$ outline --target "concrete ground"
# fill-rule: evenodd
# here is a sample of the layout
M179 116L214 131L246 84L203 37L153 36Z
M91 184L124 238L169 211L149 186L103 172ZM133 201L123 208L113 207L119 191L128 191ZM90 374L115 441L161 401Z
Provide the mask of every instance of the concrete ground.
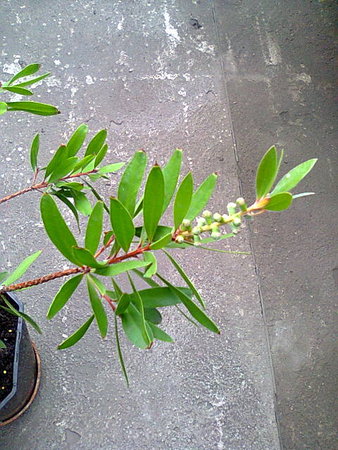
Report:
M102 128L108 128L111 161L128 159L138 147L144 148L152 161L164 162L175 147L185 148L185 170L194 169L197 182L214 170L220 173L218 195L213 198L213 208L219 210L241 193L253 200L254 170L263 152L272 144L285 149L286 160L283 171L308 158L319 157L319 163L303 185L303 190L314 190L318 195L295 202L291 210L282 214L263 215L236 239L223 245L227 249L252 250L251 256L232 256L196 251L178 256L208 302L208 311L221 327L222 336L213 336L188 324L173 313L165 317L168 332L175 337L175 345L162 344L145 353L122 342L131 381L130 390L125 386L116 358L112 329L106 341L101 342L93 329L79 345L60 353L54 348L86 318L88 304L78 295L51 324L44 320L48 305L59 286L56 282L20 294L28 312L38 319L44 330L42 337L31 333L39 348L43 362L43 379L39 395L29 411L17 422L0 431L0 447L6 449L269 449L335 449L334 377L336 372L333 313L337 278L335 211L337 192L334 182L336 155L335 149L334 62L334 1L164 0L87 1L21 2L14 0L3 5L1 18L2 42L1 78L6 79L17 67L37 61L54 74L37 89L39 100L59 105L61 116L48 118L8 113L2 117L0 196L27 186L30 176L26 151L35 132L41 132L42 162L82 122L88 123L92 133ZM48 242L40 223L37 193L3 204L0 227L0 267L10 267L34 250L45 249L30 277L63 268L64 264ZM116 179L106 186L106 196L113 194ZM163 270L175 275L163 260Z

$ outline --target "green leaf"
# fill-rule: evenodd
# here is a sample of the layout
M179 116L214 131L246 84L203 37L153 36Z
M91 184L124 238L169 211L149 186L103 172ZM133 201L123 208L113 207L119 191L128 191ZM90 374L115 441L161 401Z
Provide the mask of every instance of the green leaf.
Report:
M8 277L8 272L7 271L1 272L0 273L0 285L5 278L6 280L7 275Z
M256 179L256 199L264 198L269 192L276 178L277 174L277 169L278 165L276 148L273 145L265 154L260 162L257 170Z
M129 387L129 381L127 372L123 357L122 351L121 349L119 337L117 320L117 316L116 315L114 316L115 322L115 335L117 348L118 352L119 360L121 367L123 373L127 384Z
M58 181L72 172L74 168L77 163L78 159L77 157L71 157L64 160L60 160L58 165L53 170L49 178L48 182L50 183L54 183Z
M1 296L4 302L7 306L8 308L5 307L0 305L0 309L1 308L11 313L16 316L21 318L26 321L40 334L42 334L42 332L39 326L29 315L17 310L6 298L5 296Z
M118 300L120 300L123 294L123 293L120 287L114 279L115 278L112 278L112 282L114 289L114 291Z
M146 346L149 347L152 343L152 335L151 338L147 330L144 312L144 307L142 299L139 293L136 288L134 283L129 273L127 273L129 281L131 285L134 295L134 303L141 315L142 334L145 341L148 345Z
M101 167L98 171L97 173L102 175L103 174L116 172L126 164L121 162L119 163L115 163Z
M90 215L92 211L92 207L90 202L84 193L76 191L73 191L74 203L77 210L83 214L83 215L88 216Z
M70 336L61 343L58 347L58 349L65 349L70 347L77 343L85 334L89 328L94 319L94 315L92 315L81 327Z
M212 173L212 174L208 176L194 193L192 196L190 207L188 212L185 216L186 219L192 220L203 211L210 199L213 193L216 186L218 176L216 173Z
M149 340L145 339L144 332L144 326L141 314L136 307L131 303L128 308L120 317L121 317L123 329L128 339L136 346L142 349L149 348ZM148 323L146 323L147 331L148 335L152 338L153 337L151 329Z
M138 268L143 267L149 264L148 262L137 260L132 260L128 261L124 261L116 263L113 264L99 269L95 269L95 273L99 275L106 276L115 276L130 270Z
M78 152L82 146L87 135L88 131L88 126L85 124L81 124L75 131L69 140L67 144L68 155L71 156L75 156Z
M7 83L9 85L11 84L18 79L21 78L31 75L35 73L40 69L41 65L36 63L34 63L25 67L11 78Z
M158 250L163 248L167 246L172 240L172 232L169 232L171 233L166 234L161 238L150 245L150 248L153 250Z
M35 171L37 167L37 161L39 149L39 134L36 134L36 135L33 140L31 145L30 156L30 160L31 166L33 171Z
M144 255L144 260L150 264L149 268L148 268L144 274L144 277L149 278L156 274L157 270L157 262L156 258L154 254L150 252L145 252Z
M164 167L162 171L163 173L165 189L164 203L163 206L163 213L167 209L174 194L177 184L181 168L182 158L182 149L176 149L168 162Z
M85 248L75 247L73 247L73 253L75 258L78 262L80 264L83 266L87 266L93 268L100 268L104 266L104 263L101 263L97 261L90 251Z
M7 103L4 102L0 102L0 115L5 114L3 113L7 112Z
M155 165L151 170L148 176L145 188L144 194L143 209L144 225L147 235L149 241L152 241L160 219L162 214L164 197L164 180L162 172L159 166Z
M90 277L87 277L87 284L88 292L92 309L94 313L97 324L102 338L106 337L108 328L108 320L106 312L102 304L102 302L96 291L96 286L93 282Z
M55 183L56 187L64 188L69 189L80 191L83 190L84 186L83 184L78 182L61 181L57 183Z
M179 227L189 210L192 198L193 190L193 179L190 171L185 177L181 183L178 189L175 200L174 205L174 224L176 230Z
M94 155L91 155L79 160L77 164L75 166L73 170L73 174L78 174L83 173L84 170L83 169L91 162L95 159L95 157Z
M135 228L131 217L128 211L122 203L116 198L111 197L110 202L110 218L112 226L116 239L125 252L128 252L130 246L132 241L135 234Z
M155 308L145 308L144 311L146 321L150 322L154 324L160 324L162 320L162 317L159 311Z
M42 218L46 232L52 242L63 255L70 261L77 265L78 263L73 254L73 247L77 246L75 238L69 229L60 213L56 204L50 195L44 194L41 198L40 209Z
M45 116L55 115L60 113L58 109L54 106L37 102L7 102L7 107L8 111L24 111L29 112L33 114Z
M104 295L108 292L105 285L101 282L102 281L93 275L91 274L86 275L93 281L96 286L96 287L101 295L103 296Z
M115 313L116 315L120 315L125 312L126 309L128 308L131 301L131 298L129 294L123 294L119 300L118 303Z
M2 89L7 91L15 93L21 95L29 95L27 96L34 95L32 94L34 93L29 90L22 87L14 86L4 86L6 87L2 87Z
M5 349L6 347L5 343L1 340L0 341L0 349Z
M68 280L59 290L53 300L48 310L47 314L47 318L50 319L54 317L66 304L75 291L79 285L83 277L83 273Z
M128 164L121 178L118 189L118 198L120 202L124 205L129 212L132 217L134 213L137 195L139 191L143 177L147 161L147 155L141 150L136 152L131 160Z
M6 286L8 286L23 276L28 269L39 256L41 253L41 251L37 251L37 252L29 256L23 260L11 274L7 277L3 283Z
M79 216L77 211L75 207L72 202L68 200L68 198L64 195L62 191L59 191L52 194L54 195L58 198L70 209L74 216L76 220L79 230L80 230Z
M170 343L174 342L174 341L171 336L170 336L161 329L154 324L153 323L149 323L149 325L153 333L154 338L166 342L170 342Z
M98 201L94 207L88 220L86 231L85 240L85 247L94 255L99 245L102 232L103 222L103 202Z
M45 179L49 177L52 174L53 170L57 168L62 162L68 159L68 149L65 145L61 145L57 150L50 161L46 167L45 172Z
M235 236L236 235L232 233L229 233L222 235L218 238L217 237L217 242L221 240L230 238ZM200 243L203 244L214 242L215 242L215 239L210 237L209 238L205 238L201 239Z
M311 195L315 195L315 193L313 192L303 192L305 193L301 193L293 195L293 199L309 196Z
M43 74L40 76L33 78L30 79L26 81L15 84L16 87L22 87L38 83L40 81L41 81L50 75L50 72Z
M85 156L92 155L97 155L101 149L105 142L107 135L107 130L103 129L104 130L99 131L91 140L89 143L85 153Z
M187 284L190 289L198 300L202 307L205 308L205 304L199 293L192 282L187 275L183 269L179 264L177 260L175 260L173 256L168 253L167 251L163 250L166 255L169 259L178 272L182 278Z
M216 324L190 299L184 292L173 285L158 274L156 275L178 296L193 318L197 321L203 326L213 332L219 334L220 332Z
M145 308L155 308L171 306L181 303L180 297L168 287L157 286L149 289L140 290L139 293L142 299L143 304ZM182 293L190 299L193 293L187 288L182 288L178 288ZM135 297L133 293L129 294L123 294L130 297L130 301L135 302Z
M282 192L284 193L279 193L274 195L270 198L269 199L268 204L264 207L266 210L275 211L281 211L287 209L291 206L293 198L291 193L286 192Z
M94 167L95 168L100 164L105 157L107 153L108 149L108 145L106 144L102 146L101 150L100 150L95 158Z
M277 184L273 191L272 190L271 196L281 192L288 192L298 185L298 184L312 169L318 160L314 158L304 162L298 165L291 170L285 175L282 178Z
M152 279L148 278L144 278L144 273L141 271L137 269L132 269L135 274L139 276L142 280L152 288L161 287L159 284Z

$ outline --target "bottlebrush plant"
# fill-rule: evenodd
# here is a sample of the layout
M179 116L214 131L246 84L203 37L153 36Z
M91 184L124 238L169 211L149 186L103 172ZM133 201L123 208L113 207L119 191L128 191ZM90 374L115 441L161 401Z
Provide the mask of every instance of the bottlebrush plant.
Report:
M37 252L23 260L12 273L0 272L0 293L3 303L0 307L22 317L40 332L40 328L31 317L15 310L3 294L28 288L57 279L63 280L48 309L47 316L50 320L63 309L81 284L85 283L92 313L76 331L59 345L58 349L65 349L75 344L84 336L94 321L102 338L106 337L109 324L107 309L113 312L117 352L123 372L128 381L121 350L119 335L121 328L132 344L143 349L150 348L155 340L173 342L172 338L161 327L161 308L173 306L187 318L215 333L219 333L218 327L205 311L205 303L195 286L170 251L173 247L189 251L190 247L208 248L208 244L235 236L240 230L245 219L269 211L281 211L289 208L295 198L313 193L292 194L291 192L315 165L317 159L311 159L298 165L288 173L274 186L284 153L278 153L274 146L267 151L258 165L256 177L256 200L250 207L242 197L224 206L224 211L212 212L206 209L217 183L217 174L211 174L195 189L191 171L180 180L182 169L182 151L177 148L163 167L156 164L147 170L147 154L143 151L137 151L125 167L115 192L108 200L93 186L96 180L121 169L125 164L118 162L102 165L107 154L106 131L102 129L84 146L89 128L83 123L73 134L66 145L60 146L48 164L40 169L38 164L39 136L35 136L31 145L30 158L33 175L31 186L0 199L1 204L34 190L41 193L40 207L42 220L47 234L56 249L72 264L72 268L44 275L28 281L17 282L42 252ZM177 287L164 276L158 266L157 252L163 252L183 280ZM76 237L65 222L60 208L62 204L70 209L78 226L84 222L78 218L81 213L85 218L85 230L82 239ZM137 289L134 276L141 278L149 287L145 289ZM121 286L121 277L125 277L129 284L128 293ZM105 214L111 226L104 230ZM171 213L162 218L169 207Z

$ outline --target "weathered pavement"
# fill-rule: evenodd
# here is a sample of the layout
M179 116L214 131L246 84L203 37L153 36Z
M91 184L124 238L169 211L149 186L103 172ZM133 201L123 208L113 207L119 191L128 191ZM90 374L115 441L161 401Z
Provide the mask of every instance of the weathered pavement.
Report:
M46 118L6 114L0 122L2 133L1 195L26 186L30 176L26 151L35 132L42 133L43 160L84 120L93 132L107 127L112 161L127 159L137 148L144 147L152 161L164 162L174 147L185 148L185 170L195 169L197 182L213 170L220 172L219 195L213 202L215 210L238 196L240 185L245 195L252 198L254 169L263 152L273 143L286 149L287 167L314 156L321 158L316 170L303 185L320 194L296 204L290 212L260 218L226 248L254 251L252 256L233 256L196 252L180 259L208 302L208 310L223 329L220 338L197 330L172 314L166 318L167 328L177 341L173 346L159 344L149 352L141 352L123 343L132 386L126 389L115 356L112 331L104 343L93 332L77 346L63 353L54 350L58 342L73 331L87 314L79 296L60 318L49 324L44 319L48 304L58 286L50 285L20 294L29 312L41 322L45 334L35 337L43 360L44 375L41 390L32 408L16 423L1 431L0 444L5 449L258 449L299 448L333 448L333 296L334 243L333 218L334 124L331 23L333 14L331 2L279 2L220 1L101 1L74 1L65 8L65 2L39 2L39 6L15 1L2 7L2 70L7 77L14 66L39 60L54 75L37 89L41 100L57 104L63 113L58 117ZM36 248L35 242L45 251L31 276L60 268L60 260L50 247L41 227L36 195L25 196L3 206L4 215L0 223L1 265L10 267Z

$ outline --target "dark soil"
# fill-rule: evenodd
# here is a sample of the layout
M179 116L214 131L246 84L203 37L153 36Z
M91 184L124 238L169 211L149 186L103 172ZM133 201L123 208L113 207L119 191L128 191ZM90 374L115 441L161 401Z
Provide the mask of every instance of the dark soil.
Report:
M11 314L0 308L0 339L6 344L6 348L0 350L0 402L12 391L14 359L15 353L16 332L18 320L17 316ZM3 304L0 295L0 305Z

